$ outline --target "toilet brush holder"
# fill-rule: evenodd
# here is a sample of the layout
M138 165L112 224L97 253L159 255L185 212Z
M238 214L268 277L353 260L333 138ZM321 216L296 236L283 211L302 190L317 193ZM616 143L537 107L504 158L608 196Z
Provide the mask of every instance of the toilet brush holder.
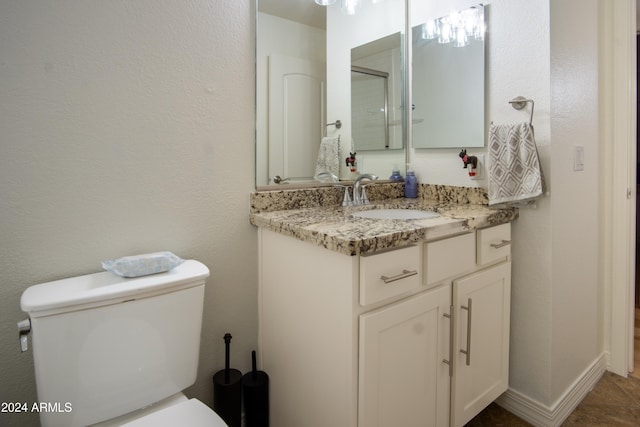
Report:
M225 345L225 369L216 372L213 377L214 393L214 399L213 410L231 427L241 427L241 410L242 374L239 370L230 368L230 348L231 334L227 333L224 337Z
M244 375L242 381L242 390L244 403L246 427L269 427L269 377L265 372L257 370L256 363L256 352L252 350L252 371Z

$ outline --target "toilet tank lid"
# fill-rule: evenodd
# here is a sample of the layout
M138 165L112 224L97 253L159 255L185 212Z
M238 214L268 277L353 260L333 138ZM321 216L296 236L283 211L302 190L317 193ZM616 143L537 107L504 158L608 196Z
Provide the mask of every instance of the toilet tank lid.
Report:
M21 297L21 309L32 317L38 317L117 303L124 301L143 298L203 284L205 279L209 276L209 269L199 261L193 260L187 260L168 272L133 278L124 278L107 271L48 282L31 286L25 290Z

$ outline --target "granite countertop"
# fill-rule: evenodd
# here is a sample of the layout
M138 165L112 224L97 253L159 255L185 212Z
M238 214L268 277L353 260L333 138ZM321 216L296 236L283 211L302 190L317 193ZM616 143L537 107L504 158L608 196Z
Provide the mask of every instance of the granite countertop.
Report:
M423 198L415 199L396 198L374 202L370 205L355 207L306 207L302 208L270 211L253 211L250 215L250 222L254 225L277 232L348 255L365 255L388 249L403 247L415 242L440 238L479 228L510 222L518 217L518 210L514 208L494 208L484 204L442 202L436 199ZM355 211L385 208L398 208L428 210L437 212L440 216L435 218L406 220L368 219L351 216Z

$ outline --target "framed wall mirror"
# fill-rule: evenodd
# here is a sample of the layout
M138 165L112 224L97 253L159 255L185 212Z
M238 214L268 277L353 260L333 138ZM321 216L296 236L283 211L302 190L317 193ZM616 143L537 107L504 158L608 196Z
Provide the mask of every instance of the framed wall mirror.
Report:
M389 84L389 121L394 128L389 135L389 148L360 149L354 141L351 108L351 57L352 49L395 34L402 38L405 30L405 0L387 0L381 1L361 0L355 9L346 11L339 1L329 6L320 6L312 0L256 0L256 187L308 185L319 184L314 179L320 145L324 137L338 143L339 178L343 180L353 179L359 172L377 173L381 176L389 175L393 167L404 167L403 108L400 97L404 87L403 72L393 71L399 80ZM345 164L345 158L357 151L359 170L353 173ZM341 127L334 126L339 120Z
M412 27L412 102L413 106L412 129L413 148L444 148L483 147L485 138L485 53L484 38L485 26L483 5L479 4L442 16L432 14L441 12L419 9L428 9L427 1L417 7L413 20L421 23Z

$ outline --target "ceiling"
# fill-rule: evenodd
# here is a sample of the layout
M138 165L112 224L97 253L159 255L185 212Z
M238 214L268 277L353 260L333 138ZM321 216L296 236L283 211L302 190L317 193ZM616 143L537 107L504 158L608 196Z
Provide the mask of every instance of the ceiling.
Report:
M315 27L324 29L326 26L326 7L318 5L312 0L257 0L259 11Z

